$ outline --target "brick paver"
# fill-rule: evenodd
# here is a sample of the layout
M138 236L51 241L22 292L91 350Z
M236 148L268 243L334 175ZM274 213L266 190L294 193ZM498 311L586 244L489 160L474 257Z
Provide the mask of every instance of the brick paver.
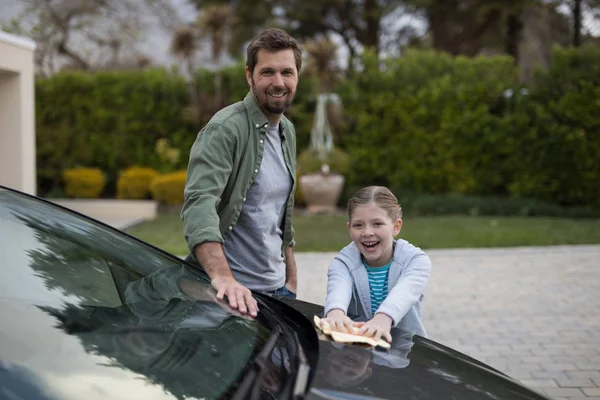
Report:
M521 381L525 384L558 400L600 399L600 246L559 246L500 249L431 250L427 252L433 261L434 270L427 289L425 308L425 325L430 338L479 359ZM299 271L299 298L321 304L325 299L327 266L335 253L298 253L296 257Z

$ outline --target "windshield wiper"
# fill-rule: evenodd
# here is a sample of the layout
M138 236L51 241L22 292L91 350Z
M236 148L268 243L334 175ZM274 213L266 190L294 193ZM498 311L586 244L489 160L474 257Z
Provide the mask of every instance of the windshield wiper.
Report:
M260 384L256 384L260 382L267 371L267 364L281 334L280 328L276 328L270 335L265 344L259 353L251 362L249 369L232 398L232 400L251 400L259 398L260 392ZM251 391L250 397L246 395Z

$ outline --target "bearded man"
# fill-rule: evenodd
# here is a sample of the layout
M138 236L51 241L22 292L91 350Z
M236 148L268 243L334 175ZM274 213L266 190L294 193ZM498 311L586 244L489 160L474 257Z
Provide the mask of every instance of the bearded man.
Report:
M245 73L250 89L244 100L228 106L216 113L201 131L191 149L187 173L184 204L181 213L186 241L190 250L187 260L200 265L207 273L220 301L226 297L230 307L256 317L258 310L252 291L295 298L297 283L296 265L293 251L294 239L292 217L296 177L296 138L294 126L283 114L292 102L298 82L302 59L302 52L296 40L280 29L267 29L259 34L248 46Z

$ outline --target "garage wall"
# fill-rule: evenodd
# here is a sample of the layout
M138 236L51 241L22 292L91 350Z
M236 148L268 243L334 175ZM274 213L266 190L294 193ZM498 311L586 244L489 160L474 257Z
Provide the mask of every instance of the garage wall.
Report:
M36 193L35 134L34 58L35 43L29 39L16 36L0 31L0 184L32 194Z

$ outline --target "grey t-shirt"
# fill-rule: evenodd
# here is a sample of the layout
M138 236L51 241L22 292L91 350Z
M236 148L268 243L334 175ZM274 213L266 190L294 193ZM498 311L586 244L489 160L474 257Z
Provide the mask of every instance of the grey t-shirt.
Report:
M226 237L224 241L224 248L226 256L235 278L242 284L251 289L261 291L272 291L284 286L286 277L285 264L281 250L283 238L282 226L286 209L286 205L292 186L292 178L286 166L282 150L282 143L278 125L269 125L260 168L253 183L249 189L239 218L233 229Z

